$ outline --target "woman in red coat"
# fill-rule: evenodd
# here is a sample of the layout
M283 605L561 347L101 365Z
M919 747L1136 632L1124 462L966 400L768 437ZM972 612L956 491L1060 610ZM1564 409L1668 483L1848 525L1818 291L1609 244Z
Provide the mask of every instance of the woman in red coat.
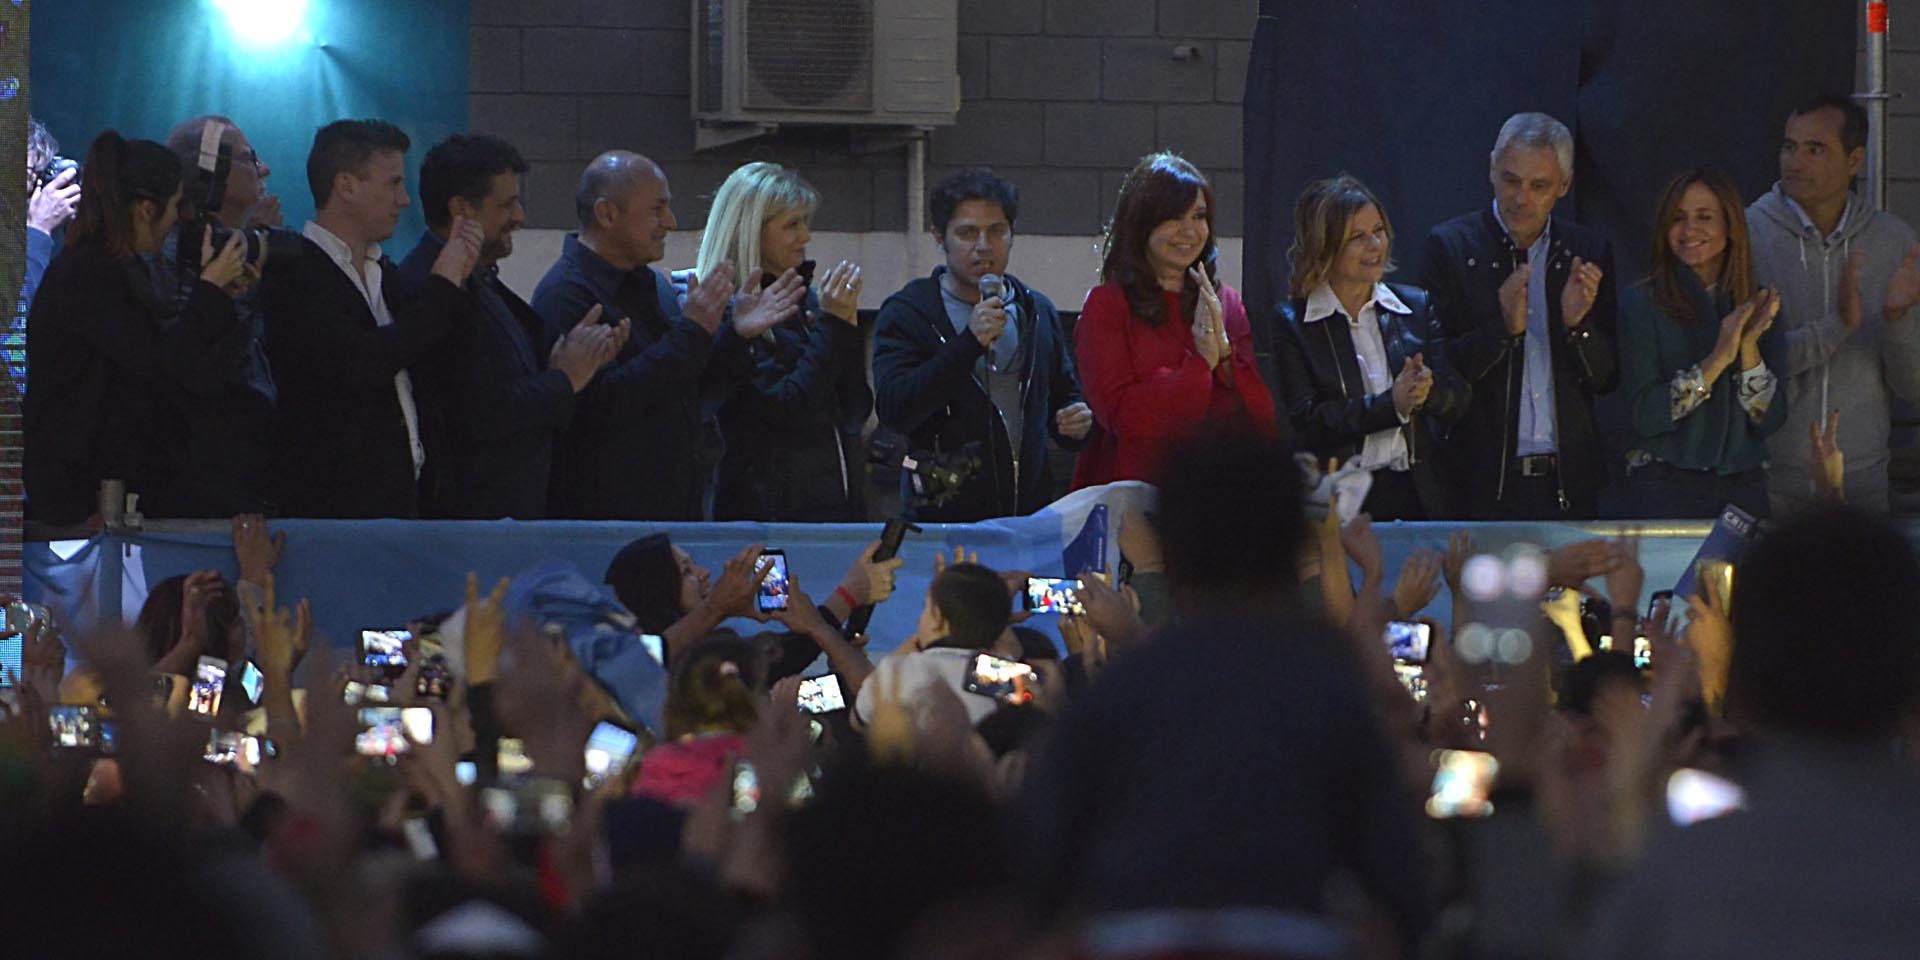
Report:
M1186 160L1166 152L1145 157L1125 180L1106 239L1101 285L1090 291L1074 331L1076 355L1086 396L1100 428L1075 465L1074 488L1127 479L1150 479L1161 451L1198 425L1211 419L1246 417L1268 432L1278 430L1275 405L1257 369L1249 324L1238 292L1215 281L1216 252L1212 231L1214 195L1204 176Z

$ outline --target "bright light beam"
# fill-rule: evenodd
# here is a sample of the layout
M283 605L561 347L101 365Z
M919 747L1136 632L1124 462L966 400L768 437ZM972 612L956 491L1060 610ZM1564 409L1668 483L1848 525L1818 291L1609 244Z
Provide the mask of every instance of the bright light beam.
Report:
M276 46L289 40L303 25L308 5L307 0L210 0L211 4L225 16L229 28L239 41L256 46Z

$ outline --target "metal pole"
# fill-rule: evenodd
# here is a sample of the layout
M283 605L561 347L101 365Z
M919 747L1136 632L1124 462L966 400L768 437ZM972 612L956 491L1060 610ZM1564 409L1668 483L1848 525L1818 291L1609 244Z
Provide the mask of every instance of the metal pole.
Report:
M1883 0L1870 0L1866 4L1867 39L1866 92L1855 97L1865 102L1869 123L1865 173L1868 202L1876 209L1885 211L1887 204L1887 79L1888 3Z
M925 245L924 235L926 231L926 173L928 130L919 130L909 141L906 194L906 269L909 278L919 277Z

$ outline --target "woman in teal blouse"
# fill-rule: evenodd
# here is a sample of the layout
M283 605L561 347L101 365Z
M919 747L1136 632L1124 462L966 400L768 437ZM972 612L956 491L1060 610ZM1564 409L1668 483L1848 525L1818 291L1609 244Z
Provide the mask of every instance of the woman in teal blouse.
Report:
M1784 330L1773 326L1780 305L1776 292L1754 286L1749 235L1737 186L1720 171L1702 167L1677 176L1665 189L1658 209L1649 276L1621 297L1621 381L1631 405L1633 443L1629 451L1628 493L1635 516L1654 518L1714 518L1729 502L1760 518L1766 515L1765 438L1786 421L1786 392L1778 381L1785 369Z

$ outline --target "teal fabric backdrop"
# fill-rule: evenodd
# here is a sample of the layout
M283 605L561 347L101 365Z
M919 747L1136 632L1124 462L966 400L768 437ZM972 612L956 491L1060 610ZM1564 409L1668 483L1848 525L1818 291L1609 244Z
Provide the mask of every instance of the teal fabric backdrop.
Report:
M32 112L48 123L67 155L80 158L99 131L111 127L129 136L160 140L177 122L202 113L227 114L243 129L273 173L267 183L281 200L287 224L297 227L311 216L313 203L303 169L315 129L342 117L378 117L400 125L415 142L408 162L410 189L421 157L432 143L467 127L468 56L468 0L83 0L42 0L31 7ZM302 7L305 13L284 41L264 42L248 37L225 11L230 7L256 17ZM387 252L402 257L424 229L417 206L409 210Z

